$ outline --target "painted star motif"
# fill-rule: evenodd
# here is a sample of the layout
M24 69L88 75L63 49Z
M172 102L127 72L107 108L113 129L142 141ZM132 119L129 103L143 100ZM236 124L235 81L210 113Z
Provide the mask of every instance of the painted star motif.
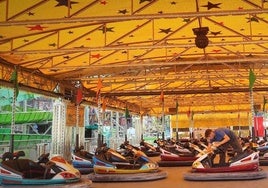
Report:
M115 27L110 27L110 28L103 26L105 27L103 27L100 29L98 29L102 31L102 33L110 32L114 32L113 29Z
M59 4L55 5L55 7L64 6L68 7L68 0L56 0L58 3ZM70 1L70 8L72 8L72 4L78 4L78 2Z
M221 51L220 49L215 49L211 51L217 53Z
M184 22L188 23L190 20L190 18L184 18L183 21Z
M259 22L259 20L255 17L254 16L250 18L245 18L248 20L247 23L252 22Z
M153 0L140 0L139 3L140 4L147 1L150 2Z
M56 45L56 43L50 43L49 46L55 47Z
M31 12L28 12L28 16L34 16L35 13Z
M159 33L163 33L167 34L171 32L172 32L171 28L165 29L161 29L161 27Z
M212 32L212 30L210 33L215 36L216 36L222 33L221 32L221 31L216 32Z
M178 3L174 1L173 1L169 3L172 5L176 5Z
M98 59L102 56L99 54L92 54L91 57L93 58L97 58Z
M214 4L209 1L208 1L207 5L203 5L202 7L207 7L207 10L209 10L213 8L221 8L218 6L222 4L223 3L218 3Z
M43 27L40 25L36 25L34 26L30 26L26 28L30 28L29 31L35 31L33 30L43 31L44 28L48 28L47 27Z
M100 4L105 5L107 4L107 1L100 1Z
M129 12L125 9L121 10L119 10L118 13L121 14L125 14Z

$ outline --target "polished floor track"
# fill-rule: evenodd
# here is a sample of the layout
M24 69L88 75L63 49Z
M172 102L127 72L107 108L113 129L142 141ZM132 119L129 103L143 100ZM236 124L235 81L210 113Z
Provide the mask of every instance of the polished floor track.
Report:
M268 183L268 178L266 178L255 180L242 180L236 181L238 180L228 181L225 180L221 181L190 181L184 180L184 174L190 171L191 167L160 167L160 169L167 172L167 178L158 180L151 181L135 182L106 182L98 183L96 182L88 183L88 175L83 175L83 181L87 183L77 184L61 185L31 186L1 186L4 187L13 188L18 187L22 188L27 187L34 188L38 187L39 188L72 188L70 187L81 188L87 187L94 188L213 188L243 188L263 188L267 187ZM268 174L268 166L261 166L262 170Z

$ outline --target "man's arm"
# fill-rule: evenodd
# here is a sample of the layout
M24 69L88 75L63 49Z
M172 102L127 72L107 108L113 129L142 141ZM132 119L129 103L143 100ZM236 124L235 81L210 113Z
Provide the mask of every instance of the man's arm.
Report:
M218 147L226 143L230 140L230 137L226 134L225 134L222 140L223 141L217 142L214 144L212 144L216 147Z

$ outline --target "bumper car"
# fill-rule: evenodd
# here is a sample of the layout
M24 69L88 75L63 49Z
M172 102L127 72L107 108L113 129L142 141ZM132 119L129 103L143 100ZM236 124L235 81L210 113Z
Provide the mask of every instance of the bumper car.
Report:
M212 160L212 156L213 152L211 151L203 150L202 155L198 159L193 162L192 166L192 170L184 175L184 179L193 181L224 180L249 180L266 178L266 172L262 171L259 166L259 152L254 151L250 149L245 149L242 154L237 155L232 158L224 165L214 164Z
M260 145L255 146L255 150L258 151L259 151L259 164L262 166L268 166L268 143L266 142Z
M90 174L89 177L93 182L109 182L114 181L118 182L123 181L144 181L161 179L166 178L167 174L166 172L162 172L159 168L158 164L150 159L142 152L133 148L129 144L128 148L133 152L133 157L131 160L121 155L121 154L114 150L105 146L97 149L96 153L93 158L94 169L94 173Z
M155 147L151 144L148 143L143 140L140 142L140 147L143 152L149 157L155 157L160 155L161 153L159 149L159 147Z
M85 151L83 146L78 147L80 148L76 148L72 154L72 164L75 168L79 170L81 174L88 174L92 172L93 172L93 161L92 161L94 154L93 154L89 152Z
M63 158L60 156L56 156L49 159L49 153L43 154L39 157L38 162L33 161L29 159L19 158L26 155L22 150L18 152L13 154L14 153L7 152L2 155L2 161L0 165L0 183L3 185L38 185L59 184L63 184L79 182L81 180L81 176L80 172L71 165Z
M164 166L168 167L183 166L191 166L192 164L200 155L199 153L201 149L200 146L194 145L196 144L189 143L189 147L185 148L175 144L172 146L161 147L160 150L161 152L160 157L160 161L158 161L158 165L162 167Z

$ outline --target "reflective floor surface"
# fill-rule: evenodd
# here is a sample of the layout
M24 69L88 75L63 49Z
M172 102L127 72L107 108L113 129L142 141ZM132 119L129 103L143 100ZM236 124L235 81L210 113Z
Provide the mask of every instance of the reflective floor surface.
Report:
M53 185L31 186L3 186L1 187L14 188L24 188L28 187L33 188L49 188L53 187L62 188L73 188L71 187L78 188L263 188L267 187L268 183L268 178L266 178L255 180L249 180L217 181L190 181L184 180L184 174L189 172L191 168L189 165L185 167L160 167L161 170L167 172L167 178L162 179L158 180L137 182L101 182L103 183L96 182L92 182L88 179L89 175L83 175L82 181L78 183L62 185ZM268 166L261 166L261 168L268 176Z
M250 180L228 181L188 181L184 180L183 175L189 171L191 167L161 167L162 170L167 171L168 175L167 178L159 180L143 182L123 182L113 183L115 182L107 183L99 183L93 182L91 187L94 188L213 188L250 188L256 188L267 187L268 183L268 178L255 180ZM268 175L268 166L263 166L262 168Z

